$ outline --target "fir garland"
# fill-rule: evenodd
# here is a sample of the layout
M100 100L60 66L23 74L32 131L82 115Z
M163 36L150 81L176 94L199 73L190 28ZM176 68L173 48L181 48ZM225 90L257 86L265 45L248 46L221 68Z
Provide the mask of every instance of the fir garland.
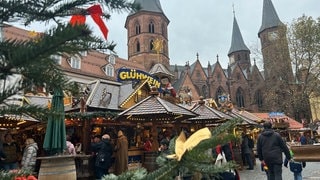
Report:
M83 113L79 112L66 113L65 116L65 118L70 119L89 120L95 118L104 118L108 120L111 120L118 116L119 112L105 111L99 111L95 112L87 112Z

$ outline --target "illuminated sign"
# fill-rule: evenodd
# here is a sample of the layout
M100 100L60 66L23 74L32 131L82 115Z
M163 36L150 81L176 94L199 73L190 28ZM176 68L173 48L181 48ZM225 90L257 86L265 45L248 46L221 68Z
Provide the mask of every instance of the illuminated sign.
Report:
M118 76L117 78L119 82L124 81L134 81L147 80L147 81L150 86L154 86L158 88L160 88L161 83L160 82L159 78L148 73L140 70L133 69L121 68L118 72Z
M269 112L269 116L270 118L277 117L281 117L286 115L282 112Z

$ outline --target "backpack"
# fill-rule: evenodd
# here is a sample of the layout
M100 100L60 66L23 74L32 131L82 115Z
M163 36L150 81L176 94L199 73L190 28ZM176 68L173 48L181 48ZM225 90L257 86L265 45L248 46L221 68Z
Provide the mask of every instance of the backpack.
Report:
M253 139L249 138L248 139L248 147L252 149L253 147L254 149L254 143Z

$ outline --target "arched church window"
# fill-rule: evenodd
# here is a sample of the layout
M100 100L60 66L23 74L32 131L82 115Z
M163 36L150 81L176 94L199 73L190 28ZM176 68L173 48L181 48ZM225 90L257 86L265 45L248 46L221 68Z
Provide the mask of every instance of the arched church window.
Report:
M149 50L152 51L154 46L153 47L153 42L155 41L151 40L149 44L149 48L150 46Z
M244 93L242 89L240 88L238 88L236 92L236 102L238 107L240 108L245 107L244 97Z
M205 85L203 85L202 88L202 96L205 98L209 97L208 96L207 86Z
M151 21L149 24L149 33L154 33L154 28L155 30L154 26L154 23Z
M138 40L136 43L136 52L140 52L140 42Z
M140 34L141 32L141 28L140 24L137 23L135 26L136 35Z
M257 90L255 94L255 105L256 103L258 107L261 108L262 108L263 104L263 99L261 90Z

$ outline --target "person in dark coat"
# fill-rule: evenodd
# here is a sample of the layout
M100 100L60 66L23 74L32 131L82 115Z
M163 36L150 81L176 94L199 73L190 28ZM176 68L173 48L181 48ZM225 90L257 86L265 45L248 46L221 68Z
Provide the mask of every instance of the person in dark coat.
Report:
M102 136L102 140L94 143L91 146L96 155L95 164L95 173L96 179L101 179L104 175L108 174L108 169L111 167L112 163L112 158L113 148L110 142L110 136L107 134L106 134Z
M21 153L20 149L18 145L13 139L11 134L6 134L5 137L5 141L3 144L3 153L6 158L1 161L1 164L4 169L4 170L8 171L9 170L18 169L19 154Z
M279 133L275 132L272 128L272 126L271 122L265 122L263 125L264 129L260 135L259 135L257 143L257 147L258 157L262 164L266 164L268 168L268 180L282 180L282 169L283 157L282 153L284 153L287 159L290 161L291 157L289 150L289 149L286 144L281 137Z
M248 135L243 132L242 135L241 152L242 153L244 158L245 158L245 162L247 163L249 167L248 166L247 170L251 170L255 169L253 167L253 161L251 157L252 150L249 146L249 139Z

